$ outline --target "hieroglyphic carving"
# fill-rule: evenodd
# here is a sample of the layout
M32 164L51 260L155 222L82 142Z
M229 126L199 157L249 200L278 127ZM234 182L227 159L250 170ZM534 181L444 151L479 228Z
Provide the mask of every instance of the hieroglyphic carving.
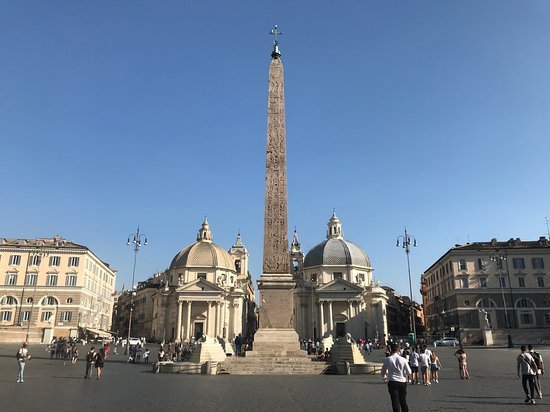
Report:
M274 58L270 65L268 95L268 115L267 138L266 163L265 211L264 218L264 250L263 273L289 273L288 230L286 159L286 139L283 67L279 58Z

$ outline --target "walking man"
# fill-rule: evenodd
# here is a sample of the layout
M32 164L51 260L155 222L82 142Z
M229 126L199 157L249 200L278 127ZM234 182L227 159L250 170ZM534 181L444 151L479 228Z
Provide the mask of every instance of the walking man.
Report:
M236 350L236 357L241 356L242 344L243 342L241 334L239 333L237 337L236 337L234 341Z
M27 351L28 344L27 342L23 342L22 346L18 351L16 355L19 367L17 378L17 382L19 383L23 383L24 381L24 371L26 363L26 361L30 359L31 358Z
M530 343L527 347L529 353L533 358L537 368L535 378L535 389L537 393L537 398L542 400L542 393L540 379L544 372L544 364L542 356L539 352L536 352Z
M411 369L406 359L399 355L399 345L394 342L390 344L391 356L384 358L383 365L381 373L385 381L388 381L388 393L389 391L393 412L407 412L409 411L406 399L407 393L407 376L411 374Z
M92 368L95 362L95 348L96 347L92 346L86 356L86 370L84 378L89 379L87 378L91 378L92 372Z
M535 379L537 368L535 362L533 358L527 351L527 346L522 344L521 349L521 354L518 355L517 360L517 373L518 379L520 376L520 372L521 370L522 385L526 396L525 403L535 404L534 396L535 386ZM528 384L529 386L529 391L528 388Z

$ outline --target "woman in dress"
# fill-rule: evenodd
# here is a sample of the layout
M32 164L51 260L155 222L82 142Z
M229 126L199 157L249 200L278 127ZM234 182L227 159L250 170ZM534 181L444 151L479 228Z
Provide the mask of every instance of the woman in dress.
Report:
M96 355L95 358L95 366L97 373L97 379L99 380L101 377L101 373L104 366L105 355L105 351L103 347L102 347Z

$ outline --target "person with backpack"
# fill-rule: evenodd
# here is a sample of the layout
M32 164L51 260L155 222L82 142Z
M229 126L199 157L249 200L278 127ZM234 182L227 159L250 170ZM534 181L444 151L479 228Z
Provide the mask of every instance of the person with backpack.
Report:
M18 350L16 354L16 358L18 362L19 368L17 378L17 383L23 383L24 381L24 371L27 359L29 361L31 357L27 350L28 344L27 342L23 342L22 347Z
M89 351L86 355L86 370L84 378L86 379L91 378L92 372L92 368L94 364L95 358L95 348L96 347L92 346Z
M533 358L527 351L527 346L522 344L521 349L521 353L517 357L517 373L518 379L520 376L520 372L521 370L522 386L526 396L525 403L528 404L535 404L534 394L535 388L535 381L536 371L537 367Z
M538 352L536 352L530 343L527 347L529 353L533 358L537 368L537 373L535 376L535 389L537 393L537 398L542 400L542 391L541 387L540 378L544 373L544 365L542 355Z
M104 363L106 356L105 350L102 346L97 354L95 354L94 361L95 366L97 373L97 380L100 380L103 367L104 367Z

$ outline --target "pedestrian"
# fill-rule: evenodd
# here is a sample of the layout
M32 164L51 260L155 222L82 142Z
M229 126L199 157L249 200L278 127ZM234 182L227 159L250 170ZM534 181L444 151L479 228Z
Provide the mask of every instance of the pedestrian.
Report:
M241 334L239 333L237 337L236 336L234 341L235 345L236 351L236 357L241 356L242 344L243 342Z
M411 376L410 378L411 384L417 384L418 386L418 379L419 357L418 350L417 346L414 346L410 354L409 359L409 365L411 369Z
M72 354L71 363L74 367L75 366L78 359L78 347L75 345L72 350Z
M430 358L428 354L426 353L426 349L422 347L419 357L419 362L420 368L422 375L422 382L424 386L428 386L431 384L429 379L428 372L429 367L430 363Z
M522 344L521 349L521 353L517 357L517 375L519 379L521 370L522 386L526 396L525 403L535 404L534 394L535 390L535 379L537 367L533 358L527 351L527 346Z
M388 393L389 391L393 412L408 412L408 407L406 399L407 393L407 376L411 374L411 370L406 359L399 355L399 345L396 343L391 343L390 348L392 354L384 359L381 373L385 381L388 381Z
M544 373L544 364L542 356L539 352L536 352L530 343L527 347L529 353L533 358L537 367L537 373L535 377L535 389L537 393L537 398L542 400L542 392L540 380L541 377Z
M455 352L455 357L457 358L458 362L460 377L462 379L470 379L470 378L467 366L467 355L463 348L459 349Z
M430 357L430 365L431 381L437 383L439 383L439 370L442 368L441 363L435 351L433 351Z
M150 352L148 348L146 348L143 355L144 363L146 363L147 365L148 361Z
M102 346L99 351L95 356L94 361L97 374L97 380L101 379L102 370L104 366L105 356L105 350Z
M31 358L30 354L28 352L28 343L24 341L21 347L17 352L16 355L16 360L17 358L19 369L18 367L17 382L19 383L23 383L24 381L24 371L26 363L26 361L30 360Z
M159 363L160 361L164 361L165 354L164 350L162 346L160 346L158 353L158 359Z
M95 348L96 347L92 346L89 351L86 355L86 369L84 378L86 379L91 378L92 372L92 368L94 364L95 358Z

